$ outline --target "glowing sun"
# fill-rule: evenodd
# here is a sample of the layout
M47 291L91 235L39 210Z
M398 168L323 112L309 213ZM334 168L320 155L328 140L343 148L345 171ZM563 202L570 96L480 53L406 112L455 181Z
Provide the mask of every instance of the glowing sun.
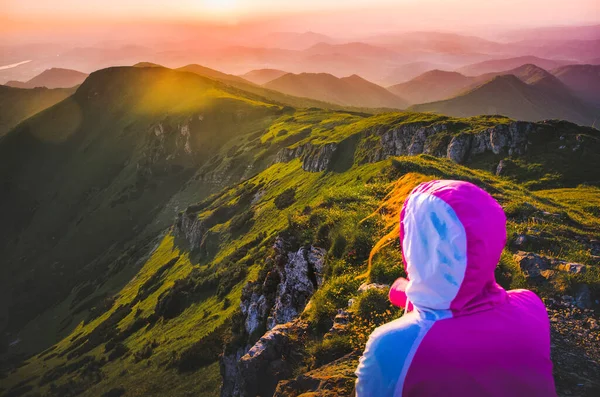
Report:
M235 8L237 4L237 0L204 0L204 4L206 8L212 11L221 12L231 11Z

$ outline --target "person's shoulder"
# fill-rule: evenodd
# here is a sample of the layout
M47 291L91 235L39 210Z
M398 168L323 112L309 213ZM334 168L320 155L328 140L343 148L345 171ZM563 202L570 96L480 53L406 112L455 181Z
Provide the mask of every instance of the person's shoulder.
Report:
M508 291L508 295L510 300L512 304L526 305L536 307L545 311L545 305L541 299L537 294L532 291L524 289L517 289Z
M400 344L404 344L409 341L417 338L422 328L425 326L422 320L416 312L412 312L400 318L385 324L375 329L369 339L369 343L378 350L378 348L384 348L382 349Z

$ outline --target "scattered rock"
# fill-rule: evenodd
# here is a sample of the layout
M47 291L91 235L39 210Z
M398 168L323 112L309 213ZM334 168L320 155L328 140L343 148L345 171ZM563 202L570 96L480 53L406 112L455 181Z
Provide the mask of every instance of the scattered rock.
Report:
M550 260L547 258L534 253L528 252L518 251L514 256L515 261L518 263L520 268L527 277L534 278L538 278L542 277L541 271L550 269Z
M358 363L359 352L354 352L323 366L299 376L292 380L280 381L272 397L320 397L351 396L353 392L356 379L354 372Z
M575 305L581 309L588 309L592 307L591 291L587 284L581 284L576 288L575 295Z
M506 164L505 160L500 160L496 168L495 174L498 176L499 176L503 175Z
M567 272L571 273L580 274L585 273L587 269L587 266L582 264L576 263L562 263L557 266L558 270L566 271Z
M316 146L311 143L306 143L292 148L282 148L277 154L275 160L276 163L288 162L296 158L300 158L302 161L302 169L309 172L320 172L328 169L334 154L338 147L338 143L329 143L322 146Z
M546 299L546 303L551 325L552 357L554 364L554 374L558 396L573 395L585 396L597 395L600 388L600 325L594 311L589 309L582 309L577 306L577 298L566 295L559 299ZM583 291L590 289L583 287Z
M333 325L329 331L324 335L324 339L330 338L336 335L341 335L345 333L347 329L348 324L350 320L350 313L347 311L342 309L338 309L338 312L334 318Z
M358 291L362 293L367 291L371 289L386 289L390 287L390 286L385 284L371 283L364 283L359 286Z
M519 234L515 239L513 245L516 247L523 247L528 241L528 236L524 234Z
M596 256L600 256L600 241L596 240L590 240L590 251L591 255Z

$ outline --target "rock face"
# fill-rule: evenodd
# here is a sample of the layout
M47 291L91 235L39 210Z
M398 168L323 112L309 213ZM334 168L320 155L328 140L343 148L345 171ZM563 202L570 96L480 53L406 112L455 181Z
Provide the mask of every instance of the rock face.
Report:
M291 397L304 396L317 397L352 396L356 379L354 372L358 363L359 353L351 353L324 366L301 375L294 379L280 382L275 390L274 397Z
M152 126L149 131L147 136L145 149L143 153L143 157L138 161L137 166L138 173L147 177L164 174L169 172L175 167L193 166L193 162L191 138L189 122L181 124L173 125L162 123L158 123Z
M190 251L197 249L200 245L203 237L206 232L206 229L201 221L195 213L180 213L175 223L174 231L176 236L183 237L189 243Z
M291 377L293 368L291 364L295 354L301 347L308 325L300 321L296 321L278 325L262 336L259 340L238 362L239 372L244 385L242 396L268 396L272 395L279 381Z
M537 131L536 124L527 122L513 122L492 127L477 132L467 131L457 135L450 132L447 122L430 125L419 122L406 124L391 128L387 126L376 126L362 132L363 138L359 144L358 152L363 157L354 159L360 163L365 163L382 161L391 156L410 156L422 154L428 154L439 157L445 157L457 163L463 163L469 160L474 156L488 152L496 154L521 155L528 151L529 135ZM291 148L283 148L276 156L276 162L287 162L299 157L302 161L302 167L305 171L318 172L329 169L334 155L339 146L335 143L330 143L320 146L316 146L311 143L307 143ZM498 166L498 173L502 172L503 163Z
M390 156L410 156L424 153L440 157L446 157L458 163L465 162L473 156L487 152L492 152L496 154L506 153L510 155L518 155L523 154L527 151L529 134L536 132L535 123L513 122L507 125L499 125L477 132L467 132L453 136L448 133L448 127L445 123L426 127L419 123L407 124L384 131L377 129L369 133L380 136L380 142L367 144L366 151L372 153L367 155L366 162L380 161Z
M240 338L245 344L231 352L224 354L221 360L221 372L223 379L223 387L220 394L224 397L263 396L272 395L278 380L290 378L293 363L290 359L307 327L305 323L299 322L298 317L306 306L310 298L322 282L322 274L326 250L312 246L293 249L291 243L278 237L273 245L274 253L270 260L271 268L264 280L247 284L243 290L240 307L242 328Z
M302 169L309 172L319 172L327 170L336 151L338 146L336 143L329 143L322 146L316 146L310 143L308 143L292 148L285 148L279 151L275 160L276 163L287 162L299 157L302 161Z
M281 281L278 287L274 306L267 321L267 328L271 329L277 324L282 324L290 321L298 316L304 308L315 291L320 285L322 281L321 275L323 270L324 258L326 251L322 249L310 246L310 248L301 248L295 253L288 253L288 257L283 268L278 267L279 276ZM275 249L281 251L283 243L282 240L277 240L275 244L280 246Z

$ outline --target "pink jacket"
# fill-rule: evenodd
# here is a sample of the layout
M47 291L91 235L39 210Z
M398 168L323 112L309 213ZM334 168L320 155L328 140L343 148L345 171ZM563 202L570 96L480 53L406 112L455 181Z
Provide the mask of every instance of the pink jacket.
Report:
M437 180L419 185L407 198L401 213L400 237L409 281L400 278L390 289L390 300L396 305L415 309L399 319L377 328L370 337L356 372L357 378L357 397L414 396L518 396L531 397L556 396L552 371L549 322L544 304L533 292L525 290L506 291L495 282L494 271L506 242L506 217L500 205L485 191L468 182Z

